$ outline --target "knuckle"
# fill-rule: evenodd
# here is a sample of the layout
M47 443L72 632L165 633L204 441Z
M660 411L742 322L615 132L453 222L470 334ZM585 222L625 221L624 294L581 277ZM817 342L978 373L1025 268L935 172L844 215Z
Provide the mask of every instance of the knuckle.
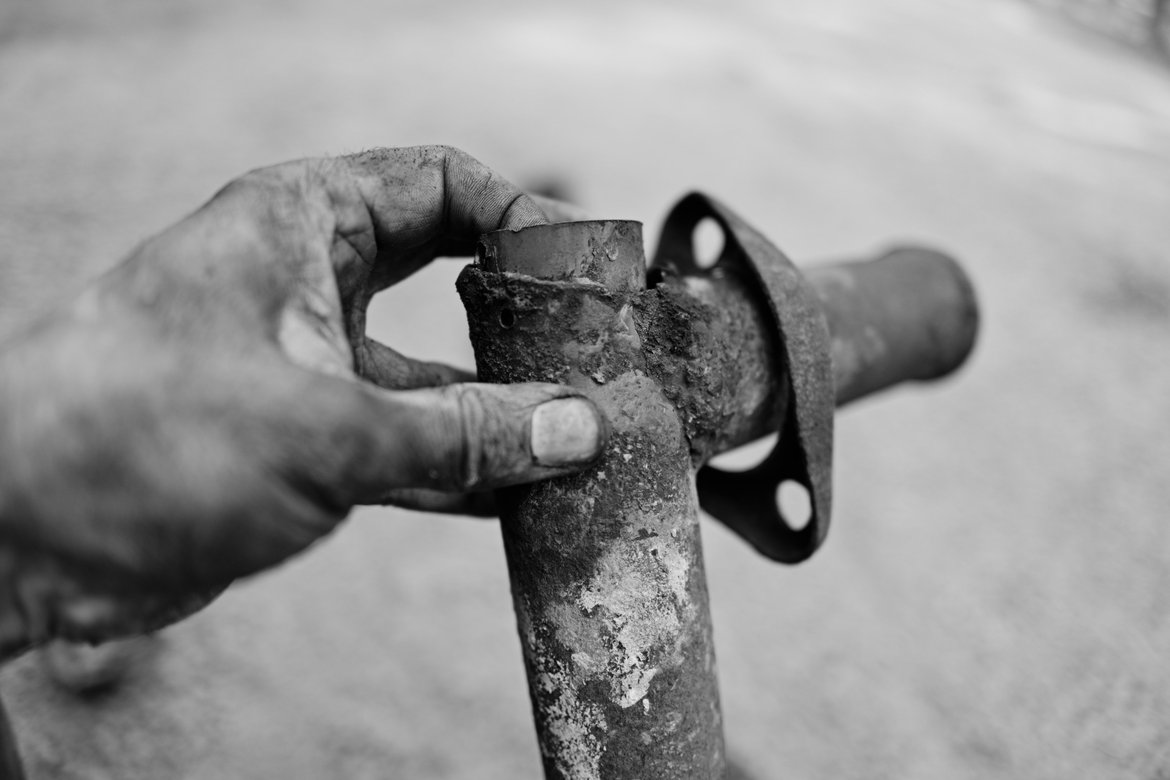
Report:
M485 454L483 444L489 418L482 395L472 388L456 386L444 391L452 396L455 413L448 424L453 427L449 432L449 440L453 443L449 455L450 472L454 481L454 487L460 490L472 489L480 484L484 477Z
M140 651L154 639L153 635L116 640L94 645L81 641L56 640L41 648L39 655L42 666L50 678L65 690L78 694L108 688L122 681L140 656Z
M447 186L466 186L468 181L477 181L484 176L486 169L480 161L461 149L451 146L441 146L436 148L446 179Z
M235 178L226 185L223 192L234 192L241 191L248 192L256 190L265 191L276 190L285 188L288 182L296 179L304 167L304 161L292 161L253 169Z
M437 158L444 159L451 164L464 164L473 159L470 155L459 148L451 145L442 144L428 147Z
M299 210L313 200L313 194L325 191L329 175L335 164L327 158L306 158L282 163L251 170L232 180L217 194L216 199L223 197L235 197L246 198L264 206L276 214Z
M331 236L337 223L335 193L331 183L342 178L338 174L338 163L327 158L308 158L256 169L233 180L218 193L214 200L227 202L227 207L235 219L248 219L265 229L265 242L285 248L281 252L298 257L318 241L320 236Z

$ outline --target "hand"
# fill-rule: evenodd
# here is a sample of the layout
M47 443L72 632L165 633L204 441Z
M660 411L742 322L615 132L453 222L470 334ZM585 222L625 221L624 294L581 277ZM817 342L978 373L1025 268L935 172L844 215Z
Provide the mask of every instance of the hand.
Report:
M64 309L42 319L0 349L0 657L54 637L91 641L144 630L178 618L239 577L275 565L330 532L356 504L396 501L436 508L468 509L460 493L566 474L593 459L602 447L605 425L593 405L561 386L448 384L466 377L447 366L410 360L364 336L365 312L372 295L410 275L438 255L469 252L481 232L545 223L547 218L535 202L475 160L452 148L420 147L290 163L252 172L229 184L199 211L146 243Z

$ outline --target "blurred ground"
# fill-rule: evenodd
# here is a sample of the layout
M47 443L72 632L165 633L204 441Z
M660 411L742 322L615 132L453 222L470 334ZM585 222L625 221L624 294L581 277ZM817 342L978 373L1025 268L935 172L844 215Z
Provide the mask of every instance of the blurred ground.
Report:
M259 2L0 0L0 328L6 331L122 256L142 237L194 208L234 174L285 158L425 142L455 143L517 180L564 179L597 216L644 219L651 237L672 198L699 186L735 206L798 260L867 253L892 240L928 240L961 256L976 279L986 323L974 361L957 382L901 391L844 413L839 424L835 528L823 553L793 570L770 565L714 524L704 526L730 750L760 778L1170 778L1170 450L1164 440L1170 425L1170 77L1151 62L1067 29L1010 0L785 0L560 4L530 2ZM3 670L0 681L35 778L513 778L539 775L501 548L493 524L370 509L309 556L235 589L203 614L171 630L118 693L79 701L52 689L32 656ZM374 328L408 353L469 363L452 262L427 271L379 303Z

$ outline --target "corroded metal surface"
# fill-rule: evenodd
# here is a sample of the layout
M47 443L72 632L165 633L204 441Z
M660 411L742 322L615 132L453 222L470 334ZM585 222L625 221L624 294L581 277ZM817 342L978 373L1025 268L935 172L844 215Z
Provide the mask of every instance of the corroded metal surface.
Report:
M481 380L496 382L552 381L579 388L599 405L611 427L607 449L596 465L582 474L500 492L499 500L504 538L541 751L548 778L720 778L725 767L711 628L696 509L697 500L769 557L792 562L810 553L823 537L827 511L832 407L903 380L936 378L958 367L972 348L977 320L971 287L952 260L924 250L898 250L876 261L825 267L804 278L765 239L716 202L692 195L673 214L646 288L639 224L626 222L577 222L489 234L481 239L477 263L459 278ZM776 486L793 475L812 488L822 523L802 532L783 527L776 505ZM701 469L707 457L777 430L781 443L759 467L736 475ZM725 253L712 270L701 271L690 256L690 230L705 215L714 215L725 232Z
M760 294L758 299L768 314L770 341L783 362L785 376L775 377L790 390L782 432L765 461L747 473L727 472L708 466L699 473L698 494L704 508L753 544L761 553L781 562L796 563L810 556L824 541L830 521L834 398L829 329L823 310L801 272L778 248L731 210L714 199L696 192L681 199L668 215L653 265L672 267L692 276L703 273L694 259L692 233L703 220L710 219L722 230L724 240L721 255L710 274L739 273L750 279ZM811 509L806 524L797 527L786 518L774 496L781 482L796 481L808 491Z
M477 251L477 260L485 271L500 272L504 263L508 271L551 281L594 281L612 292L635 292L644 288L645 264L642 246L641 224L633 221L598 221L577 221L571 230L500 231L481 243Z
M745 425L749 439L770 431L780 433L770 454L754 468L735 473L704 466L697 474L700 505L771 559L796 564L813 553L826 538L830 516L833 413L835 406L903 381L936 379L961 366L973 347L978 321L973 288L955 261L937 252L915 248L896 249L875 260L843 264L803 274L768 240L723 204L698 192L681 199L668 216L652 270L681 272L702 299L715 302L704 322L691 328L698 334L726 334L768 345L764 359L734 341L700 360L701 370L750 372L741 364L754 358L759 369L749 381L741 383L733 400L721 399L725 422L703 450L711 455L737 443ZM723 249L713 268L704 271L694 258L692 234L704 219L711 219L723 233ZM811 513L803 525L791 524L779 505L776 491L788 480L801 484L808 492ZM708 403L703 388L688 382L679 389L685 414L690 405ZM780 398L770 406L756 409L752 403L765 387ZM693 355L684 364L693 372Z
M547 242L535 241L497 255L500 273L469 267L458 284L467 308L481 378L496 382L559 381L583 390L600 405L611 425L608 447L596 466L577 476L501 492L501 516L516 608L546 775L551 778L717 778L723 774L723 747L708 603L692 474L692 453L683 419L648 364L636 303L646 292L608 288L594 280L549 281L507 272L513 262L531 271L540 267L514 253L532 245L538 253ZM636 263L640 279L644 268L636 229L602 231L621 246L594 247L615 263ZM561 233L559 243L578 237L587 246L599 234L586 223L531 229ZM604 277L630 279L624 268Z

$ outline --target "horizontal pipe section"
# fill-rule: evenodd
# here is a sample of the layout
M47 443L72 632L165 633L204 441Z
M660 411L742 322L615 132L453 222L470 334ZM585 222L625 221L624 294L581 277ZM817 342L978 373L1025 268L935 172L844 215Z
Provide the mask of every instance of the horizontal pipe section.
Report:
M898 248L875 259L836 263L805 269L806 280L820 300L829 325L836 406L841 406L906 381L927 381L944 377L962 365L973 349L978 329L978 311L972 284L957 263L947 255L923 248ZM706 326L692 330L695 344L691 349L697 369L674 368L681 396L695 396L694 387L681 387L697 374L724 379L722 384L710 384L701 396L706 404L722 404L718 414L704 416L706 429L691 431L699 461L778 431L785 414L788 389L772 323L757 288L734 271L724 270L701 276L677 277L666 275L656 289L669 301L671 288L684 287L686 295L703 305Z
M840 406L905 381L927 381L943 377L960 367L974 348L978 327L978 311L973 286L957 262L943 253L923 248L895 248L877 259L821 266L806 270L806 277L822 302L832 336L832 358L836 389L836 403Z

